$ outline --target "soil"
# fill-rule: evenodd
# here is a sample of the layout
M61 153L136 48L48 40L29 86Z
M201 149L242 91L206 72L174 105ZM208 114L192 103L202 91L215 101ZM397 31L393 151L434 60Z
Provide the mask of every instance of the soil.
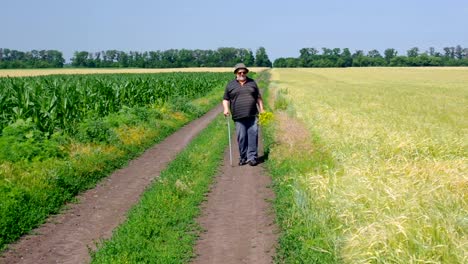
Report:
M127 211L137 202L145 189L152 181L183 148L223 110L220 106L187 125L144 153L138 158L130 162L127 167L117 170L94 188L83 193L77 197L78 202L71 204L60 214L49 217L47 222L23 237L1 254L0 263L89 263L90 259L89 251L95 249L95 244L101 240L111 238L112 230L125 220ZM273 198L273 193L268 187L270 178L265 176L261 164L255 167L247 165L241 167L237 166L237 159L233 159L234 167L229 165L229 152L226 151L224 165L203 206L203 214L198 220L205 230L196 246L197 257L193 263L271 263L276 239L273 217L268 200ZM233 146L233 157L237 157L236 146L234 141Z

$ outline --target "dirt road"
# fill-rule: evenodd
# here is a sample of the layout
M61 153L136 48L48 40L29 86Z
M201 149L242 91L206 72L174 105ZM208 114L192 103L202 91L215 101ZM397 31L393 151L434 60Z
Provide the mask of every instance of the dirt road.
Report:
M223 110L220 105L201 118L192 122L147 151L138 158L130 162L128 166L117 171L103 181L95 188L78 196L78 203L72 204L61 214L50 217L46 224L32 231L32 235L25 236L3 253L0 259L0 263L86 263L90 261L89 250L95 248L96 241L109 238L112 234L112 230L125 220L126 213L138 200L145 188L188 143ZM208 203L204 204L204 214L200 221L207 231L202 237L197 247L199 258L194 261L198 263L270 263L275 241L272 216L269 210L269 204L264 200L273 197L271 192L267 187L270 178L263 176L262 166L230 167L228 155L225 163L208 199Z
M207 200L202 206L203 210L202 215L198 220L206 232L202 234L196 246L197 258L192 262L198 264L218 263L226 264L253 263L257 264L272 263L272 258L275 253L276 237L276 228L274 224L274 217L270 202L274 197L273 191L269 187L271 180L265 175L262 163L255 167L247 165L241 166L237 165L238 152L236 143L233 143L233 168L229 163L229 152L225 153L225 161L221 172L212 188Z

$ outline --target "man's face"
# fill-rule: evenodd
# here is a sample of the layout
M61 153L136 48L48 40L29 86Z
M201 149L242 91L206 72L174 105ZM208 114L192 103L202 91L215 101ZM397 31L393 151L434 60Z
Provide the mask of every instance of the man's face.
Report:
M246 80L246 76L247 72L245 69L239 69L236 74L236 77L238 81L244 81Z

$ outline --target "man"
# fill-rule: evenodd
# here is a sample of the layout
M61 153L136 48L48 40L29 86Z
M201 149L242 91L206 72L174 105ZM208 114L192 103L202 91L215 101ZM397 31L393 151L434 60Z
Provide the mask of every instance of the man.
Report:
M258 127L257 123L259 111L263 113L263 101L256 82L246 75L249 71L243 63L239 63L235 65L234 72L236 78L228 83L225 89L223 100L224 115L229 116L232 112L232 118L235 123L237 140L240 154L239 166L247 164L255 167L258 163Z

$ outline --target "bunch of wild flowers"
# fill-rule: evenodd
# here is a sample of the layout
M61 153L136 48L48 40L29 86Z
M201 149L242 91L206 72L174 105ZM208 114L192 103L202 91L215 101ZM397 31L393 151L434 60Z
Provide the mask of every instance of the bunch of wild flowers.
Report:
M262 126L268 125L272 120L273 122L274 116L272 112L265 111L259 114L259 124Z

